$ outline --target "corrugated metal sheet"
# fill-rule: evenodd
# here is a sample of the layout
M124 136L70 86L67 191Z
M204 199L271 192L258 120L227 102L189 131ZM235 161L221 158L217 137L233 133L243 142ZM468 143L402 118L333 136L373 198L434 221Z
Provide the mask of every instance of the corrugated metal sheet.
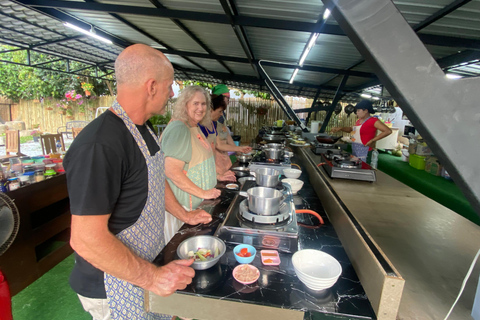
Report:
M246 32L255 55L259 59L286 62L297 62L310 36L310 33L261 28L251 27L246 27Z
M238 8L239 14L247 16L275 19L280 19L298 21L311 22L316 23L320 15L323 11L323 3L319 0L299 0L293 1L289 0L275 1L242 0L240 1L236 1Z
M355 62L363 58L362 57L355 47L347 37L334 35L320 34L315 45L310 52L306 60L305 64L316 65L324 67L338 68L345 69L350 67ZM298 58L300 58L301 52L300 54Z
M237 57L246 57L242 48L231 26L218 24L192 21L182 21L209 49L216 54L221 55Z
M208 55L207 51L169 18L134 14L118 14L150 36L143 34L105 12L71 9L60 9L73 17L93 25L98 29L128 43L143 43L165 51L163 44L172 50L183 51L182 56L169 54L167 56L175 66L200 72L177 72L176 78L192 77L212 81L222 82L207 72L219 72L228 74L228 70L215 59L193 57L193 53ZM0 42L16 41L29 45L33 45L80 35L75 31L64 27L62 21L42 14L40 9L33 10L16 1L0 0ZM245 82L235 82L243 88L256 88L262 91L266 87L258 82L256 73L246 59L245 53L230 24L223 24L183 19L181 21L210 51L219 56L232 57L244 59L245 63L228 61L224 62L231 71ZM280 24L267 27L243 27L249 44L256 59L292 64L297 64L310 36L310 32L280 30ZM240 16L255 18L294 21L301 23L315 23L323 13L324 7L321 0L236 0L235 4ZM305 65L340 69L344 70L364 60L349 39L345 36L321 34L306 60ZM473 0L423 29L419 33L480 41L480 0ZM86 60L92 63L106 63L109 68L122 49L121 44L107 45L96 40L84 37L79 39L49 44L41 48L73 58ZM300 70L293 85L287 84L294 70L270 66L265 68L272 79L279 80L278 85L289 94L313 96L317 89L310 87L322 85L334 87L340 83L342 76L304 70ZM454 0L407 0L394 2L405 18L412 27L428 18L449 4ZM224 15L224 10L219 0L159 0L166 9ZM436 60L453 56L465 49L441 42L435 45L427 44L427 48ZM449 71L469 76L480 74L480 64L478 60L473 63L451 66ZM149 0L101 0L103 4L135 6L142 8L156 8ZM347 90L372 83L372 78L350 77L347 83ZM370 66L364 62L352 69L356 71L372 72ZM335 90L324 90L321 95L334 94ZM335 26L334 18L329 18L328 23ZM202 72L192 61L207 70ZM304 89L295 84L305 83Z

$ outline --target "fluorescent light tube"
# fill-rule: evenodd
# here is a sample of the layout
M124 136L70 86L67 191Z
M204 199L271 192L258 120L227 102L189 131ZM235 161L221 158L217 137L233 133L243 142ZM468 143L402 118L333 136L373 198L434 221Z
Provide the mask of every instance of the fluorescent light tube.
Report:
M447 73L446 76L447 78L455 80L458 79L462 78L463 77L457 74L449 73Z
M112 44L112 41L97 35L96 34L69 23L65 21L64 25L77 31L85 34L96 39L104 42L108 44Z
M316 41L319 35L319 33L316 33L312 34L307 45L304 50L300 59L299 64L301 66L303 66L303 64L311 49L315 44Z
M360 96L364 98L365 98L369 99L373 97L369 94L362 93Z
M329 19L328 18L330 15L330 11L329 9L325 9L323 16L323 20Z
M289 82L291 84L293 83L294 79L296 76L299 70L300 69L296 68L293 73Z

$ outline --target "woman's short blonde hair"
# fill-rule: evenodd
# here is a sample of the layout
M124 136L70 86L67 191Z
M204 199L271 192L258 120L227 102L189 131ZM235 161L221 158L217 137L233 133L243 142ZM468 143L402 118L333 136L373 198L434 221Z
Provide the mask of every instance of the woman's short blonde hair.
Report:
M200 124L205 126L210 125L211 121L210 112L211 114L211 104L210 95L205 89L200 86L188 86L182 90L173 107L173 114L172 118L176 120L181 120L188 124L187 103L192 99L194 95L198 92L202 93L205 97L207 105L205 117L200 121Z

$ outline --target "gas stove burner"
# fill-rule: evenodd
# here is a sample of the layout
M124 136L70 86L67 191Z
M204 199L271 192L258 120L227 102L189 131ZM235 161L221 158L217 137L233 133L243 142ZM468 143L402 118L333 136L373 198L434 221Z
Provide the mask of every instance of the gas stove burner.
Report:
M328 144L316 142L316 147L323 148L334 149L338 149L338 150L342 149L340 147L333 144Z
M350 159L351 157L349 153L345 152L334 152L330 150L329 150L325 153L325 157L329 160L340 161L346 161Z
M263 215L259 215L250 211L248 207L248 200L244 199L240 204L239 209L239 214L242 218L254 223L265 224L278 224L288 220L290 216L290 210L289 206L284 202L280 207L278 214L269 216Z
M334 160L333 165L340 168L359 168L361 167L361 163L360 163L353 161L346 160L342 160L340 161L335 161Z
M275 164L280 163L280 160L276 159L266 159L266 162L269 163Z

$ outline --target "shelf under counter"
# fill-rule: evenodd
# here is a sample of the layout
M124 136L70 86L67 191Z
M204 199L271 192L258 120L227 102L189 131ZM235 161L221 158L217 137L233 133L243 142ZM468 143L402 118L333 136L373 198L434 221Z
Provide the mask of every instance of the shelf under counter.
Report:
M264 319L309 319L317 313L332 315L339 319L375 319L375 313L333 227L324 213L320 202L309 182L306 172L300 178L305 181L304 186L294 198L294 203L303 208L306 204L312 210L316 211L325 219L325 224L319 228L300 227L299 236L299 249L317 249L332 254L341 264L343 269L341 277L333 287L322 292L312 292L301 283L295 274L291 260L292 254L280 252L281 265L277 266L262 266L259 249L252 264L258 268L261 274L259 280L252 285L244 286L233 279L232 272L233 268L238 265L233 255L233 244L227 244L227 251L217 265L207 270L197 271L192 283L185 290L181 290L166 298L147 292L148 310L156 312L178 315L178 316L211 319L252 319L260 316ZM222 189L221 203L212 210L213 221L207 226L184 226L162 251L154 262L160 266L177 258L175 249L183 240L195 235L214 234L230 204L234 199L238 192ZM297 217L302 225L313 226L319 223L316 217L300 213ZM247 235L245 242L249 241Z
M28 185L13 191L6 193L14 202L18 209L20 217L19 231L14 241L10 247L0 258L0 268L8 280L12 296L24 289L72 253L73 251L69 244L70 236L70 224L71 220L67 187L65 175L59 175L49 179Z

